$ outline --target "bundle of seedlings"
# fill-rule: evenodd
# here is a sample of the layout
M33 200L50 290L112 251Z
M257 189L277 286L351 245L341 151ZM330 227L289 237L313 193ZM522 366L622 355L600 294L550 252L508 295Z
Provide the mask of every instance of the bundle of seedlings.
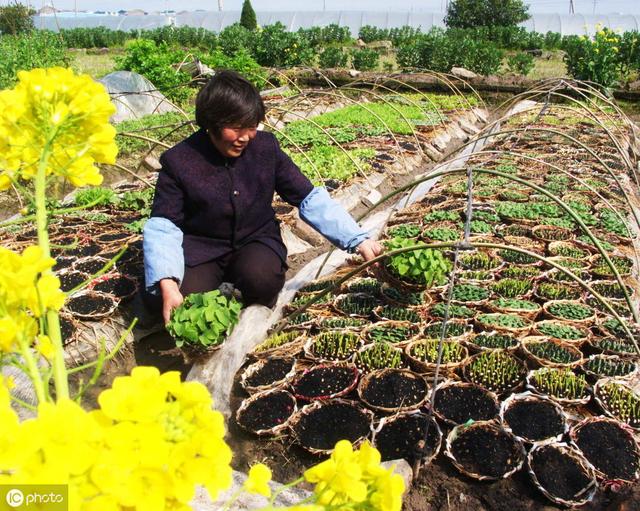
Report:
M361 277L352 279L343 284L343 292L346 294L367 294L376 297L380 295L381 288L381 284L377 279L370 277Z
M539 266L541 263L539 259L531 255L514 250L506 249L501 249L497 251L497 255L506 263L511 263L521 265L535 265ZM529 250L533 247L526 246L522 247ZM512 238L508 236L505 239L508 238ZM512 245L515 243L511 243Z
M584 420L571 429L570 436L572 440L582 452L586 458L595 468L597 477L606 481L612 481L628 483L634 483L640 476L640 448L634 436L634 432L627 426L614 419L602 417L592 417Z
M633 297L634 293L634 289L627 284L623 290L617 280L595 280L591 282L591 286L594 291L606 298L613 300L625 300L625 292L629 297Z
M358 394L360 398L367 407L384 412L393 412L410 410L418 408L426 401L428 393L428 386L425 378L418 374L405 369L382 369L371 372L362 377L358 386Z
M596 337L590 340L587 345L593 350L599 353L614 355L624 355L622 356L637 354L636 346L629 340L624 338L621 339L611 336L605 337Z
M461 284L481 285L486 285L494 281L496 276L494 272L487 270L463 270L458 273L458 282Z
M244 429L252 433L262 436L273 436L278 434L287 428L289 420L297 410L297 404L293 395L283 389L272 389L260 392L244 400L236 413L236 423Z
M348 440L357 447L371 432L371 427L374 413L361 407L356 402L340 399L334 399L327 401L317 401L305 406L294 415L289 423L289 427L299 445L314 454L330 454L339 440Z
M451 297L453 303L470 306L480 306L484 304L490 296L490 291L484 287L470 284L461 284L459 283L454 286ZM447 300L448 296L448 290L444 290L442 296L443 300Z
M383 322L374 323L363 329L363 337L367 342L378 343L386 343L402 345L410 340L419 333L419 326L408 322L392 321L381 321Z
M118 273L110 273L96 278L89 284L88 289L110 294L116 297L122 302L129 300L137 293L139 288L137 280L129 276Z
M439 339L419 339L409 343L405 349L405 353L411 365L416 371L424 373L430 373L435 371L438 362L439 344ZM444 371L452 371L461 366L468 357L468 349L457 341L442 341L442 352L440 360L440 368Z
M571 258L580 260L589 258L592 254L588 247L588 246L576 241L555 241L548 244L547 251L552 256L570 257Z
M504 298L517 298L524 299L531 295L534 288L534 284L531 279L519 278L501 278L491 285L492 291L497 295Z
M270 357L261 359L247 367L243 372L240 378L240 384L244 390L251 394L283 385L292 378L296 371L296 360L293 358Z
M541 336L530 336L522 339L521 342L522 349L525 355L532 363L529 367L574 367L581 363L583 359L581 351L568 343Z
M471 351L475 353L481 351L501 350L514 351L520 346L520 341L516 336L500 332L483 332L473 335L464 341Z
M528 391L524 393L511 395L501 404L500 417L506 429L525 442L530 443L552 440L559 441L568 430L567 419L565 414L560 406L548 398L534 395Z
M454 242L462 238L462 230L458 228L455 224L443 222L444 223L429 226L422 231L421 237L430 243L441 242Z
M624 321L624 325L618 320L612 317L607 316L598 322L598 329L604 336L614 336L621 340L630 340L624 326L633 334L636 340L640 340L640 331L638 325L634 324L629 321Z
M300 400L310 401L317 400L325 400L345 396L355 388L358 381L359 373L355 365L351 364L337 364L322 364L313 366L298 374L292 384L295 397Z
M498 270L501 266L503 264L500 258L490 253L484 252L473 252L471 253L466 253L459 256L459 265L465 270Z
M562 321L566 321L582 325L590 325L595 319L595 313L593 309L587 305L580 302L568 300L553 300L545 303L543 307L545 313L549 318Z
M377 369L392 368L400 368L405 366L402 356L402 350L397 348L386 342L377 342L363 346L357 351L354 357L354 362L361 371L366 373Z
M463 340L471 334L473 330L473 326L465 320L459 319L454 319L446 322L446 325L441 321L432 322L426 325L423 333L426 338L440 338L444 327L444 338L448 340Z
M501 270L497 274L500 279L536 280L544 273L540 266L524 266L512 264L507 265Z
M596 278L613 279L615 274L604 258L599 254L590 257L591 269L592 275ZM609 258L613 265L621 276L626 276L630 275L634 264L633 260L629 257L619 254L609 254Z
M321 333L308 339L304 346L305 355L310 359L320 361L339 361L349 359L360 347L362 343L358 334L350 330L334 330Z
M402 223L400 224L396 224L387 228L383 237L390 238L417 239L420 235L422 231L423 227L418 223Z
M374 433L373 442L375 447L379 450L383 461L398 459L404 459L413 466L417 463L424 466L431 462L439 453L442 441L442 433L435 419L431 418L426 414L419 412L410 412L382 418Z
M515 298L508 298L502 297L488 302L488 308L493 312L511 314L517 314L529 320L534 320L542 310L541 306L533 301Z
M504 332L515 335L526 335L531 328L532 322L524 317L516 314L496 313L491 313L489 314L480 314L476 316L475 321L480 329L486 331L493 331Z
M466 380L479 385L488 390L493 391L499 394L513 390L521 384L525 374L525 367L522 362L504 350L494 350L483 352L473 356L462 369Z
M590 399L589 386L584 375L576 375L571 369L565 368L545 368L534 370L529 372L527 376L527 388L537 394L551 398L562 405L573 406L586 404Z
M371 315L373 309L379 306L380 302L374 297L370 295L362 293L358 293L356 294L344 294L336 297L333 306L338 313L351 317L364 318L368 319Z
M175 340L176 346L196 355L219 348L238 322L242 304L233 297L227 297L217 290L204 293L196 293L188 295L180 306L172 311L171 318L166 326L167 330Z
M283 310L284 314L297 313L302 307L306 307L305 311L310 313L323 314L327 313L336 297L331 293L324 293L323 291L311 292L302 292L298 291L291 302L290 302L284 306Z
M578 345L589 339L590 335L589 331L581 328L573 324L559 321L550 320L546 320L535 323L534 330L536 335L546 336L558 340L570 342L575 345Z
M460 425L453 428L447 437L445 454L451 459L455 467L463 474L478 480L496 480L508 477L522 467L526 454L522 442L494 421L478 421L468 425Z
M373 311L373 315L380 320L385 321L400 321L412 323L420 323L421 318L417 310L405 306L402 307L387 305L376 307Z
M546 281L539 282L535 291L535 296L543 302L554 300L577 300L581 298L583 294L582 289L578 286L574 284Z
M436 387L435 392L434 414L446 423L452 425L466 424L470 421L478 421L491 420L497 418L499 410L498 398L496 394L476 384L451 380L445 380Z
M447 305L444 301L436 304L428 310L428 316L435 319L443 319L446 311L449 318L467 319L471 319L475 317L477 313L476 309L461 305L450 303L447 311Z
M432 300L431 295L425 292L413 292L400 289L387 283L382 283L380 294L383 300L391 305L403 307L410 306L428 306Z
M630 380L638 373L638 364L634 361L630 359L625 359L615 355L607 355L600 354L596 355L592 355L585 360L580 366L581 370L585 373L590 381L595 382L601 378L606 377L614 377L619 379Z
M565 443L535 444L527 457L529 471L535 486L550 500L557 504L570 507L584 505L592 499L596 490L596 482L595 471L592 465L587 461L579 450Z
M85 290L74 294L65 301L65 310L75 318L82 320L95 321L100 320L109 316L115 311L119 303L118 299L112 295L91 290Z
M354 317L332 316L326 316L320 318L317 323L320 329L325 330L352 330L357 331L367 325L368 321L364 319Z
M624 381L607 378L603 378L596 383L594 387L594 397L603 410L607 415L627 424L635 429L640 429L640 396Z
M567 241L572 240L575 236L572 229L549 225L537 225L532 228L532 233L535 238L542 241L548 242Z
M251 354L253 356L259 358L282 356L294 357L301 352L306 340L306 335L305 331L296 329L272 334L264 341L255 347Z

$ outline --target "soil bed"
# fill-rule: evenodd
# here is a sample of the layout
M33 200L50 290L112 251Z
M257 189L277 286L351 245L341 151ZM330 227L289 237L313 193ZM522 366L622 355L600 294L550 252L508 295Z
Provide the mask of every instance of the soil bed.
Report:
M304 373L294 384L294 392L297 397L305 399L318 399L327 398L343 392L354 384L355 381L354 366L327 365L313 367Z
M253 431L268 430L277 426L285 422L292 414L295 408L295 400L291 394L285 391L275 391L264 395L254 400L241 412L237 418L238 423L247 430Z
M107 261L101 258L93 258L81 261L77 261L74 266L74 269L93 275L102 269L106 265Z
M295 362L293 359L281 358L272 358L265 360L264 364L245 379L244 384L250 387L262 387L279 381L285 378L292 368Z
M634 480L640 467L640 460L637 446L630 435L620 425L608 420L594 421L584 425L577 432L574 440L589 462L593 464L595 468L604 474L607 479L613 479Z
M380 452L383 461L403 458L413 465L419 459L430 456L438 449L440 438L438 427L433 418L427 432L428 417L423 414L409 414L385 423L375 437L375 446ZM425 433L427 433L425 448L421 450L419 444L425 440Z
M438 390L435 406L435 410L446 419L456 424L465 424L470 418L474 421L494 419L498 414L499 410L496 402L487 391L476 385L454 385Z
M122 276L115 276L117 277L107 278L96 283L93 287L94 290L114 295L119 298L129 297L136 289L135 281L129 278Z
M84 316L105 314L113 307L113 300L107 296L95 295L85 295L70 297L66 303L66 307L71 313Z
M368 416L356 407L347 403L336 402L325 404L307 414L300 415L300 419L292 428L296 436L302 445L307 448L326 450L332 449L339 440L346 439L354 442L370 433L370 421Z
M411 377L411 373L390 370L380 374L374 374L367 381L368 384L364 386L361 392L361 397L366 403L376 407L391 409L401 407L410 407L419 403L426 397L427 389L427 385L424 379Z
M79 271L69 271L62 274L57 275L60 280L60 289L64 292L68 292L70 291L87 280L88 277L89 276Z
M558 498L569 501L575 500L584 489L589 485L590 479L583 469L575 459L563 453L558 449L552 446L546 446L535 451L531 461L531 469L535 474L541 486L552 495Z
M511 404L504 414L505 421L509 426L514 434L529 441L538 441L564 434L565 426L562 417L552 403L540 400L521 400Z

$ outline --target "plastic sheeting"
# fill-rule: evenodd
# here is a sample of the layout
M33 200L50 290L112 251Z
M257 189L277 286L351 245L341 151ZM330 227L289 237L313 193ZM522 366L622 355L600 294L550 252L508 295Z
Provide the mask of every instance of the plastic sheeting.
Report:
M371 25L380 28L393 28L409 26L426 31L434 27L444 27L444 14L424 12L328 11L263 11L256 13L258 22L261 26L282 22L289 31L316 26L335 24L349 27L352 35L356 36L362 26ZM102 26L115 30L151 29L169 25L198 27L217 32L240 20L240 11L209 11L207 12L191 12L175 15L85 16L70 17L38 16L34 17L36 27L56 31L61 28L90 27ZM640 16L628 15L532 14L531 18L522 24L527 30L545 33L549 31L558 32L564 35L593 35L598 25L616 30L627 31L640 30Z

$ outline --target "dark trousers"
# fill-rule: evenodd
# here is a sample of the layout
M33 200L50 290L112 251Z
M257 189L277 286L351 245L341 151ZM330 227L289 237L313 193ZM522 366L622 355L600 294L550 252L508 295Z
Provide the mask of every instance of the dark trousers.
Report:
M232 282L235 288L241 291L244 305L260 304L269 307L273 307L284 284L287 267L276 253L264 244L254 242L246 245L235 251L215 260L192 267L186 266L183 280L180 289L183 297L193 293L201 293L217 289L222 282ZM144 301L146 306L156 313L162 310L162 297L144 292Z

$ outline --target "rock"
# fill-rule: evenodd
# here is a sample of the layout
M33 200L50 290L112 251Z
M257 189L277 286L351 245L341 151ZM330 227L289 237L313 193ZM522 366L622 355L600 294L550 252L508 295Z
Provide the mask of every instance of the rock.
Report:
M177 110L151 82L141 75L128 71L116 71L105 76L98 81L106 87L117 110L111 118L112 122L117 123L125 120L136 119L152 113L162 113Z
M631 90L640 90L640 80L636 80L628 84L628 89Z
M352 77L356 77L360 75L361 73L362 72L352 69L351 68L348 72L348 74Z
M466 79L472 79L477 77L479 76L475 73L464 68L460 67L453 67L451 70L451 74L452 74L458 77Z
M367 206L370 207L372 206L380 200L381 200L382 196L382 194L377 190L375 189L370 191L368 195L362 198L362 202Z
M380 41L374 41L366 45L367 48L375 50L384 50L388 51L392 49L394 44L390 41L386 40L382 40Z
M358 39L356 43L358 47L363 48L367 46L367 45L362 39Z
M385 469L389 469L390 467L394 466L394 473L401 475L404 481L405 485L405 494L408 493L412 485L413 479L413 469L406 460L402 459L397 459L384 462L381 464Z
M150 155L149 155L144 158L143 162L143 166L150 171L155 172L157 172L161 170L162 166L157 158L154 157Z

